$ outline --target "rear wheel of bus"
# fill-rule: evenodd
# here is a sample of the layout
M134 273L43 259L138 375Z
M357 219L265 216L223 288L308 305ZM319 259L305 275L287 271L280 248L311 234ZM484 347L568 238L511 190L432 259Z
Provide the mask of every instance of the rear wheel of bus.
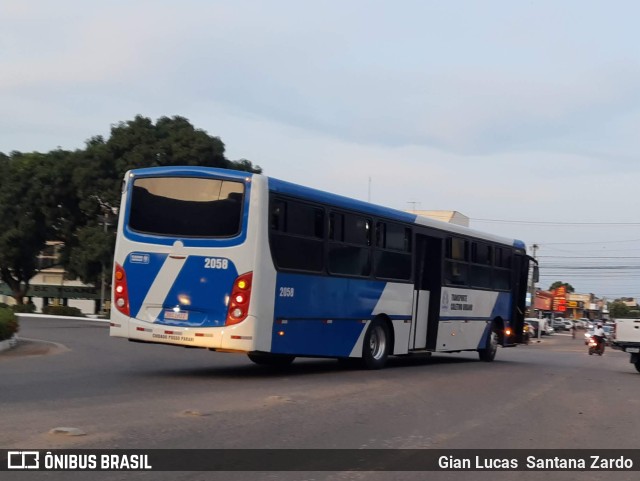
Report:
M391 335L387 325L382 319L374 319L369 326L365 335L363 345L362 365L367 369L380 369L384 367L387 361L391 346Z
M248 356L250 360L256 364L260 365L278 367L282 367L290 365L295 359L295 356L291 355L274 354L266 353L249 353Z
M488 337L486 343L486 348L478 350L480 360L487 362L492 362L495 358L498 346L499 339L495 324L494 324Z

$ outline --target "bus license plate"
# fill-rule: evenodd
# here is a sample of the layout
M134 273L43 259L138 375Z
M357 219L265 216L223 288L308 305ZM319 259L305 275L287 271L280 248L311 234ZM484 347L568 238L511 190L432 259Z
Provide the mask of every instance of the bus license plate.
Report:
M180 311L176 312L172 310L168 310L164 311L164 319L167 320L172 320L187 321L189 317L189 313L186 311Z
M628 347L627 349L626 347L626 352L631 353L638 353L640 352L640 348L638 347Z

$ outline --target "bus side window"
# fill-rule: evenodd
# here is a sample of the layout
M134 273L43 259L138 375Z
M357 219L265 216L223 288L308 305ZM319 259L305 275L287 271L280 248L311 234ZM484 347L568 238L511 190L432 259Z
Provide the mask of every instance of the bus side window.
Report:
M444 283L452 285L468 285L468 243L465 239L454 237L449 237L446 242L446 256L444 274Z
M494 260L493 279L492 288L500 290L506 290L510 289L511 283L511 252L507 249L495 247L494 252Z
M453 285L467 285L467 277L468 265L448 260L445 263L445 283Z
M376 239L374 255L374 275L378 278L400 280L411 280L411 229L399 224L379 221L376 225Z
M344 241L351 244L371 246L371 220L365 217L349 214L345 214Z
M344 236L343 234L344 230L344 215L340 213L334 212L329 213L329 239L337 241L344 241Z
M280 200L274 200L271 213L271 218L270 222L272 230L281 232L285 232L286 207L286 203Z
M275 199L272 205L270 219L270 225L271 229L270 242L274 262L277 268L301 271L320 272L324 270L324 210L316 205L291 200Z
M371 220L362 216L346 213L330 212L330 231L328 251L328 268L330 273L368 277L371 273L370 247L371 243Z
M492 247L489 245L482 242L471 242L471 263L469 267L469 282L472 287L491 288L492 286L492 276L491 257Z

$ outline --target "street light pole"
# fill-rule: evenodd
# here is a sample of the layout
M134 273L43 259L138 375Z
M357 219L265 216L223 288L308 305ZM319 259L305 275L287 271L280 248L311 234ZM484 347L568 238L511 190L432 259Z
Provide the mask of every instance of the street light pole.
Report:
M100 308L100 313L103 314L105 313L105 300L106 286L105 271L105 267L104 260L102 260L101 280ZM108 226L107 219L108 213L107 209L103 209L103 231L106 237L107 231L107 224Z
M108 231L108 226L110 223L110 216L112 213L117 216L118 209L105 202L97 195L91 196L98 202L103 213L102 224L103 222L103 231L105 234L105 238ZM106 310L105 308L106 294L106 284L105 263L103 259L101 262L101 281L100 304L99 312L104 314Z

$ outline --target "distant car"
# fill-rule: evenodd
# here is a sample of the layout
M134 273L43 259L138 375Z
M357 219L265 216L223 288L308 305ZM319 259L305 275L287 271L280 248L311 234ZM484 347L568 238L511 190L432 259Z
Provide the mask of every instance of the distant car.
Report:
M538 331L540 324L541 319L533 318L525 318L525 322L529 323L534 329L534 337L538 337ZM548 319L542 319L543 324L543 328L542 335L550 335L554 333L553 327L549 324Z
M528 343L531 338L533 338L537 337L537 333L535 328L532 323L531 323L527 321L524 322L523 335L523 342Z
M529 326L528 329L531 335L531 337L538 337L538 332L539 324L537 319L530 318L526 318L525 321L525 326Z
M564 322L563 320L564 327L566 330L570 330L574 327L574 323L573 322L569 320L565 320Z
M554 329L556 331L561 331L567 329L564 318L556 318L552 320L551 325Z
M587 329L590 323L590 320L587 318L581 318L577 321L577 327L583 329Z

